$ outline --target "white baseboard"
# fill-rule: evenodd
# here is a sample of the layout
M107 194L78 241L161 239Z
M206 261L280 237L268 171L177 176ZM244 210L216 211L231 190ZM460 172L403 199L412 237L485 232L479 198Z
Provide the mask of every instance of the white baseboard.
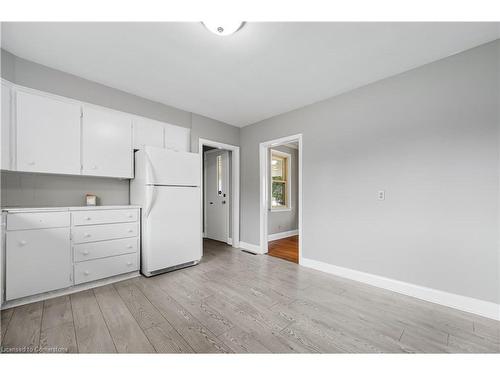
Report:
M260 246L240 241L240 248L256 254L264 254Z
M500 304L464 296L396 280L347 268L336 266L323 262L310 259L302 258L300 264L304 266L345 278L368 284L420 299L485 317L496 320L500 320Z
M227 242L226 242L228 245L232 245L233 243L232 238L228 238Z
M268 235L268 241L271 241L289 237L294 236L299 234L298 229L297 229L295 230L294 230L282 232L271 234Z

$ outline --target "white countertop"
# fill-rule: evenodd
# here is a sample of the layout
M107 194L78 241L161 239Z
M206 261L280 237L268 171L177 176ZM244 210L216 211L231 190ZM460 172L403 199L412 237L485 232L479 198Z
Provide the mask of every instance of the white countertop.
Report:
M57 212L64 211L73 211L96 210L100 210L123 209L140 209L142 206L134 205L103 205L101 206L78 206L56 207L7 207L1 208L1 211L13 213L18 212L42 212L53 211Z

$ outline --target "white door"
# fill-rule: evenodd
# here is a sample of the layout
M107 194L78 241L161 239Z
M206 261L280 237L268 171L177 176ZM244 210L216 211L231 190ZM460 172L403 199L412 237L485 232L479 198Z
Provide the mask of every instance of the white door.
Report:
M229 159L228 151L218 150L212 150L204 153L205 177L205 183L204 187L205 191L205 237L224 242L228 242L229 232Z
M16 95L17 171L68 174L80 174L80 121L81 109L80 104L65 101L50 97L17 90Z
M70 229L65 228L38 229L14 231L8 231L6 235L6 299L9 300L72 286L71 275L71 262Z
M82 163L83 165L82 174L87 175L112 177L133 178L132 119L127 115L109 110L88 106L84 106L83 112L82 133Z
M147 203L144 208L143 228L142 271L146 276L152 272L194 261L199 261L202 255L201 232L201 216L200 187L193 187L146 186Z
M10 132L11 110L11 96L10 87L3 83L1 85L1 120L0 143L1 150L0 159L0 169L4 170L8 170L11 168L10 163Z
M164 147L164 124L161 122L143 118L135 118L133 126L133 137L134 149L142 149L146 146L150 146L162 148Z

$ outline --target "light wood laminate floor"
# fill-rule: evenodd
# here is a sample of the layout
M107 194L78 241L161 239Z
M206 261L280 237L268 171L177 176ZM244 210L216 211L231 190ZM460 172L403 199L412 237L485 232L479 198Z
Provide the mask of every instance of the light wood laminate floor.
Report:
M198 266L150 278L140 277L95 289L2 311L2 351L80 352L181 353L290 353L331 353L414 352L435 353L439 352L480 353L500 352L500 328L498 322L319 272L273 257L251 255L214 241L206 241L203 260Z

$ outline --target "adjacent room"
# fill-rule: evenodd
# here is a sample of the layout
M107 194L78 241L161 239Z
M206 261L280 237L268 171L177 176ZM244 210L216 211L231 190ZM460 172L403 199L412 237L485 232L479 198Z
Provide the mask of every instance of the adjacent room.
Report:
M500 353L500 22L1 22L1 251L0 255L1 355L17 353Z

